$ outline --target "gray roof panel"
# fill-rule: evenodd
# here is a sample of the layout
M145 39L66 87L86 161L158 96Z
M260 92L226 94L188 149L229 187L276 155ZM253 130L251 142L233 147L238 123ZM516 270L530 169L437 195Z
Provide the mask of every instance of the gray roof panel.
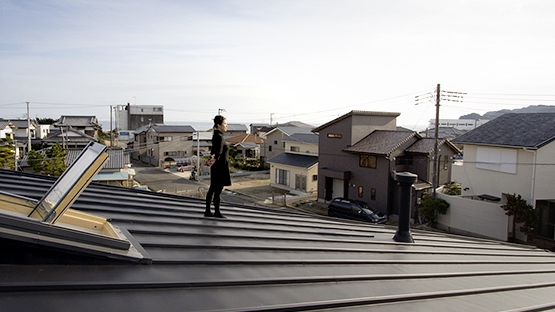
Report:
M376 130L352 146L342 149L346 152L375 154L380 155L388 155L397 149L405 142L413 137L419 135L413 131L403 131L381 130Z
M539 148L555 140L555 113L507 113L492 120L452 140L453 143L516 147Z
M153 263L139 265L99 259L19 244L5 237L0 238L0 277L0 303L3 309L14 311L74 311L77 305L80 311L117 310L158 311L291 311L322 309L339 309L356 311L443 310L528 310L536 308L555 308L555 255L538 248L412 229L414 244L393 242L396 228L385 225L372 225L277 209L222 203L222 211L229 218L224 220L202 217L204 200L166 194L91 183L71 208L109 218L113 225L129 233L137 245L150 255ZM33 198L41 197L54 182L55 178L1 169L0 174L0 188L5 191Z
M303 168L310 168L318 163L318 157L316 156L298 154L290 153L282 153L268 160L269 163L275 163L284 165L288 165Z

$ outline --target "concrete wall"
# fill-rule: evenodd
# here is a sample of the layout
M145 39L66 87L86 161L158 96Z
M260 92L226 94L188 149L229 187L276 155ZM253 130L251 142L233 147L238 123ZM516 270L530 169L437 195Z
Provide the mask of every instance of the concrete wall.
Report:
M450 205L446 215L440 215L438 219L438 228L452 233L480 237L489 238L504 241L508 241L509 218L501 207L501 203L493 203L465 198L458 196L451 196L439 193L438 197L447 201Z

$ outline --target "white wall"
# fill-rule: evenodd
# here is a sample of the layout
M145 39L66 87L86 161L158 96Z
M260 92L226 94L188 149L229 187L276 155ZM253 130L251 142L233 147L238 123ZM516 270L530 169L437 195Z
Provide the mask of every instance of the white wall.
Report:
M451 233L489 238L504 241L508 241L508 234L509 218L501 207L501 203L493 203L477 200L468 199L458 196L453 196L437 193L438 197L447 201L450 205L446 215L440 215L438 219L438 228L445 230Z
M271 164L270 173L270 185L274 187L295 191L295 185L296 181L295 179L296 175L302 175L306 176L306 193L317 193L317 181L312 180L313 175L318 175L318 166L316 165L308 169L307 169L279 164ZM280 169L284 170L289 171L289 185L278 184L276 180L276 169Z
M318 156L318 144L313 144L301 142L296 142L286 141L285 147L285 151L288 153L306 155ZM291 150L291 147L299 147L299 151L295 152Z
M538 150L536 160L535 172L534 195L534 199L555 199L555 142L552 142L544 146Z
M486 194L501 197L503 193L508 194L519 194L526 200L530 202L531 198L531 185L533 169L533 154L522 149L518 149L496 148L502 150L517 150L516 163L516 173L510 173L478 168L476 156L477 156L478 145L464 145L464 160L462 166L453 165L452 180L461 183L462 195L477 195Z

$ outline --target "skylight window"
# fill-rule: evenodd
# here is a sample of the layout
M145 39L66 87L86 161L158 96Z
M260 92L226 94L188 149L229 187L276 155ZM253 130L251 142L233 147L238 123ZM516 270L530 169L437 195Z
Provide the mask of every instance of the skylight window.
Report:
M103 254L109 257L143 262L146 257L133 246L122 231L111 224L104 218L75 210L69 209L104 165L108 158L105 146L91 141L85 148L78 157L39 201L25 197L0 191L0 237L46 246L92 254L98 256Z

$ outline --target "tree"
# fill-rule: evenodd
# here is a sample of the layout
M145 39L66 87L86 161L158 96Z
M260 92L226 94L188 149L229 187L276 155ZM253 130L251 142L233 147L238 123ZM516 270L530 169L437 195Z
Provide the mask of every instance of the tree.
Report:
M50 125L56 122L57 120L50 118L38 118L38 117L34 120L36 120L37 124L48 125Z
M425 194L422 198L422 206L418 210L419 213L423 218L426 224L434 228L437 224L437 219L439 214L446 214L450 204L446 201L440 198L436 198L429 194Z
M449 182L445 184L445 189L444 193L448 195L461 195L461 185L456 182Z
M28 159L28 163L32 168L35 173L44 174L55 176L60 176L66 169L65 159L68 152L62 148L58 142L55 145L48 149L44 150L44 154L40 152L32 150L29 152Z
M0 168L14 169L15 167L15 147L12 139L8 137L0 140Z
M514 195L507 195L507 203L501 206L505 210L505 214L509 216L513 216L513 240L517 237L515 231L517 223L522 223L522 226L518 229L522 232L527 235L534 235L536 229L539 221L539 218L537 212L532 205L528 204L520 195L512 194Z

